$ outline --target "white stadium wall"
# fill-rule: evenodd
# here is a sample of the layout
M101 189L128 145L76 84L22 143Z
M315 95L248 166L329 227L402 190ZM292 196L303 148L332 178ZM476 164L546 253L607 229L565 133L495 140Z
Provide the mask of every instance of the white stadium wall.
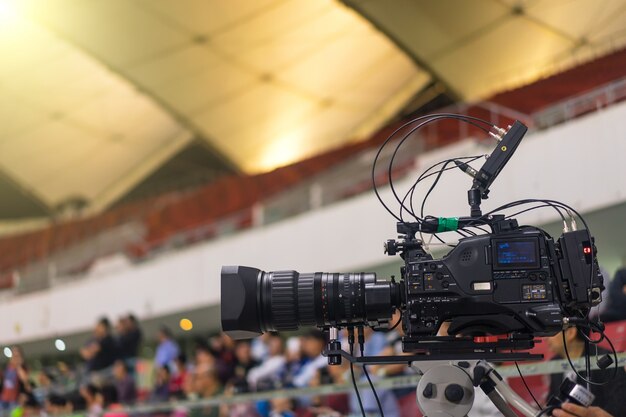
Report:
M115 317L129 311L135 312L142 319L220 303L220 267L224 264L242 264L268 270L289 268L304 271L350 271L390 261L382 252L382 241L395 237L395 222L381 207L371 192L351 199L261 228L252 229L227 237L166 254L141 264L104 268L88 278L57 286L49 290L12 298L0 303L0 343L11 343L50 337L89 329L97 317L104 315ZM518 149L516 154L492 188L492 197L483 204L484 209L493 208L502 203L523 198L549 198L563 201L585 212L618 204L626 200L626 190L623 184L626 177L626 102L547 130L528 135ZM429 203L427 213L444 216L467 215L466 194L471 179L459 171L444 177ZM430 153L418 158L419 170L445 157L487 153L494 142L483 142L483 147L469 140ZM550 210L533 211L524 217L526 223L544 223L556 219ZM400 190L405 190L415 177L411 175L397 185ZM623 223L616 225L623 233L626 229ZM389 191L385 189L384 195L389 202Z

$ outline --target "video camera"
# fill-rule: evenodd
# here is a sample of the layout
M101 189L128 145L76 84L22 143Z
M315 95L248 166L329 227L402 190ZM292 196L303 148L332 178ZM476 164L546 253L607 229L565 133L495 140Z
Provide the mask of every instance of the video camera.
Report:
M253 337L267 331L285 331L313 325L333 332L335 340L337 329L370 326L378 329L388 327L394 310L399 308L404 332L403 351L420 354L488 359L525 358L511 351L532 349L534 336L553 336L566 327L584 322L591 308L600 302L603 283L596 256L597 250L588 228L576 231L573 208L553 200L523 200L505 205L484 215L480 209L481 200L488 197L489 187L510 158L528 129L517 121L505 130L491 125L490 134L499 142L478 172L462 159L448 160L439 175L452 163L475 179L467 196L471 211L470 217L449 218L421 217L416 215L398 198L401 208L397 229L400 239L386 241L385 250L388 255L399 254L404 261L400 280L379 280L374 273L299 273L293 270L266 272L244 266L223 266L221 277L221 312L223 330L235 339ZM561 214L566 228L557 241L537 226L520 226L514 218L496 212L525 204L542 204L532 208L551 207ZM435 235L456 230L463 236L448 254L435 260L419 237L425 233ZM402 209L412 213L416 222L406 222L402 217ZM444 321L450 324L446 335L436 335ZM328 354L346 356L337 345ZM571 231L567 224L563 211L571 217ZM394 358L381 359L376 362L393 362ZM483 234L471 233L472 228L482 230ZM487 226L491 232L478 228Z

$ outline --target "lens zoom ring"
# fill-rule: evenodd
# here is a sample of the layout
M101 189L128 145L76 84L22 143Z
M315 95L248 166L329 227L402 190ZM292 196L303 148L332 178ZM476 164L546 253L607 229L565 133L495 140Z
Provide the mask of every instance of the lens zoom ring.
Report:
M297 284L298 290L298 311L299 321L301 326L311 326L316 324L315 315L314 282L314 274L304 274L299 276Z
M294 271L277 271L273 273L271 281L271 304L272 320L274 329L278 331L293 330L297 330L297 316L295 313L297 310L296 274Z

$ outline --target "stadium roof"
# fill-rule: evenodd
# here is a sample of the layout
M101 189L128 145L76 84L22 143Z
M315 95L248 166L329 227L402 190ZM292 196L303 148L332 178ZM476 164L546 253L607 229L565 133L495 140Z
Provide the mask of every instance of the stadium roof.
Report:
M557 1L549 0L475 0L471 1L451 0L428 1L392 0L385 1L369 0L342 0L365 17L397 43L423 69L435 80L439 81L460 100L468 101L484 98L495 92L509 89L532 82L539 78L602 55L626 44L626 3L620 0L611 0L599 2L586 0Z
M172 161L193 161L189 169L195 173L204 159L211 168L202 178L237 172L252 173L271 169L364 137L384 124L425 88L436 84L455 99L479 99L498 89L506 89L623 45L626 34L626 6L620 1L464 1L346 0L344 4L331 0L188 0L183 2L164 0L0 0L0 199L0 218L45 216L60 206L85 206L98 210L124 198L139 186L142 195L167 172L183 175Z

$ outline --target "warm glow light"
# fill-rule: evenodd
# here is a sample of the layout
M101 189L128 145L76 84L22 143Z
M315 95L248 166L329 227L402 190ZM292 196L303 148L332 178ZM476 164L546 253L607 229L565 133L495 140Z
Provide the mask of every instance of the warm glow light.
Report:
M7 358L11 358L12 356L12 352L10 348L9 347L5 347L4 350L4 354Z
M65 351L66 350L66 346L65 342L61 339L56 339L54 343L57 350L61 351Z
M193 327L193 325L192 321L187 318L182 318L180 321L179 325L182 330L185 331L190 331Z
M262 150L256 169L260 171L267 171L296 162L306 154L306 149L303 149L302 142L302 136L301 132L292 132L281 137L274 141L270 142L266 148Z
M19 16L12 1L6 0L0 0L0 26L5 26L14 23L19 17Z

